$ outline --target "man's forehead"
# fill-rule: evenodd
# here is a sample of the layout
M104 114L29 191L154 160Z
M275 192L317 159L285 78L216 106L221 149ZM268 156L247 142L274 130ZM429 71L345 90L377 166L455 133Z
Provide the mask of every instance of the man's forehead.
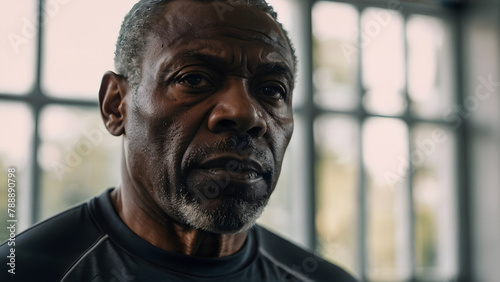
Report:
M281 73L287 76L292 81L294 77L293 66L292 62L285 57L282 53L273 51L271 48L256 48L252 51L247 51L248 60L243 60L235 57L234 46L223 41L207 39L203 40L198 39L190 42L165 54L165 60L160 68L164 70L175 70L187 65L197 65L201 64L220 71L227 72L233 71L243 76L247 76L253 73L268 72Z
M199 59L198 54L208 54L226 61L234 60L234 56L243 51L246 55L250 55L253 61L240 66L247 68L251 72L263 64L270 63L285 65L294 74L294 61L291 49L282 30L274 19L264 12L256 8L239 6L234 6L223 15L222 21L213 4L186 0L181 1L174 1L166 5L163 12L152 28L153 33L147 36L147 45L144 63L158 66L157 71L162 72L180 67L189 63L189 59ZM234 65L230 68L238 67Z
M210 3L187 0L177 0L169 3L165 6L163 12L153 28L156 35L160 36L165 44L169 47L177 42L182 38L210 38L211 36L222 35L248 41L257 40L282 47L288 51L291 51L284 34L282 30L277 23L271 16L257 8L239 5L234 5L230 6L226 3L227 8L223 10L214 2Z

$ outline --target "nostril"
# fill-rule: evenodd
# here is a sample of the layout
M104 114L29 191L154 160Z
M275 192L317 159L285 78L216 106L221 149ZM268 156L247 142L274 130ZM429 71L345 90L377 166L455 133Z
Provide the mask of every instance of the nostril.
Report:
M235 130L237 126L236 122L228 119L223 119L218 122L218 126L222 129L230 129Z
M251 104L250 106L246 105L246 101L239 99L239 97L233 97L228 101L232 103L220 102L211 112L208 117L207 124L209 130L215 133L222 133L226 131L229 131L240 134L245 133L251 134L252 136L259 137L265 133L267 128L264 120L257 110L257 106Z
M220 132L225 131L235 131L239 133L247 132L250 136L255 137L260 137L263 133L263 128L259 126L255 126L248 129L240 124L237 123L237 122L230 119L223 119L219 121L218 122L216 126L216 131Z

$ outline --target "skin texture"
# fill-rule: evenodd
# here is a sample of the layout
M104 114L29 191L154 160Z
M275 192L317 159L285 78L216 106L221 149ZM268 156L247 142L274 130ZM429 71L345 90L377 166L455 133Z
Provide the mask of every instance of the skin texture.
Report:
M238 6L220 16L212 3L201 3L189 1L175 1L168 4L159 16L153 31L146 35L141 81L135 94L125 78L109 71L104 75L99 96L102 117L109 132L116 136L123 135L122 182L112 193L112 201L121 219L137 234L152 244L165 250L183 254L210 257L228 256L239 250L245 242L247 232L265 207L278 179L284 153L293 131L292 94L295 70L291 50L281 29L271 17L258 9Z

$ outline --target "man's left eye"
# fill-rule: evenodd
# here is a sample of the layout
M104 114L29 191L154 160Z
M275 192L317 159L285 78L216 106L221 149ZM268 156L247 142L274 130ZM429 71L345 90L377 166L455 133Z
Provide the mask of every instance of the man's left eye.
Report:
M280 100L285 98L286 94L285 90L281 87L277 86L266 86L259 88L257 91L258 93L268 97Z

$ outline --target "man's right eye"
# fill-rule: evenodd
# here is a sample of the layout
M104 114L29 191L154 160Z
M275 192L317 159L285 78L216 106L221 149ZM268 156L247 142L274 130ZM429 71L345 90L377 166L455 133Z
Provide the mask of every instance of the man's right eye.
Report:
M212 84L206 76L198 74L187 74L182 76L178 79L178 83L185 86L192 88L203 88L210 87L214 86Z

